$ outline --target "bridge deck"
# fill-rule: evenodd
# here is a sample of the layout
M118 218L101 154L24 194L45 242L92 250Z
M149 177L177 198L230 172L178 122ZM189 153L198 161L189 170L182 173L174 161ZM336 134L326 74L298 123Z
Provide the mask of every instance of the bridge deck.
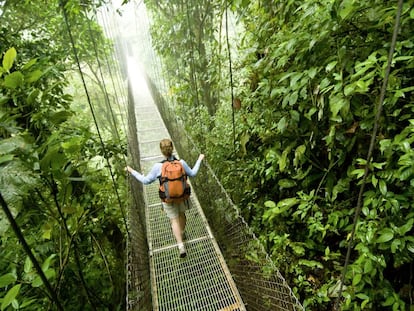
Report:
M186 213L187 217L186 238L187 257L183 259L179 258L178 249L168 220L161 208L161 204L158 195L158 182L151 185L144 186L145 197L147 232L150 262L153 303L153 309L166 311L181 310L225 311L246 310L233 280L195 194L191 195L190 208ZM138 136L141 160L141 168L143 173L148 173L153 164L162 160L159 149L159 140L170 137L161 117L146 85L144 80L141 80L140 87L134 89L134 94ZM189 163L190 167L195 163Z

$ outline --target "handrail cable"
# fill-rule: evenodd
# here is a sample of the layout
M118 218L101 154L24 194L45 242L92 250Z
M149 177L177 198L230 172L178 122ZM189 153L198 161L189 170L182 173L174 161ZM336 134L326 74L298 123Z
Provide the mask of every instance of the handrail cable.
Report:
M110 165L108 153L103 140L99 127L94 109L91 100L89 93L81 67L80 62L71 29L68 19L66 11L64 7L61 2L61 5L66 25L70 39L71 44L74 55L80 75L85 92L90 110L92 115L99 139L104 152L104 156L111 176L114 188L120 208L125 228L128 235L128 237L130 233L128 227L124 210L122 206L115 179L111 164Z
M362 207L362 199L369 170L369 166L372 160L372 155L379 125L379 120L381 116L386 90L388 83L393 56L395 49L397 36L400 24L400 18L403 4L403 0L399 0L396 15L392 38L388 56L387 65L381 90L380 97L377 107L377 111L375 116L375 120L370 142L363 178L358 197L357 204L355 211L352 230L348 245L346 257L340 281L340 286L338 296L335 303L334 310L339 310L339 308L345 280L345 276L349 263L351 250L353 246L355 232L357 224Z
M58 310L64 310L61 304L55 291L52 287L46 276L43 271L38 261L34 255L31 249L23 235L23 234L13 216L0 191L0 203L2 208L5 213L14 232L21 244L22 244L23 248L33 264L43 283L51 296L47 297L56 304Z

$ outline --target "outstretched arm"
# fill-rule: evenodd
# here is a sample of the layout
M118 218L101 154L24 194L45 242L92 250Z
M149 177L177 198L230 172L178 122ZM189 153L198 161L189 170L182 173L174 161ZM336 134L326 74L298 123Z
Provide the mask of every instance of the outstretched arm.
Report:
M144 184L149 184L155 181L160 173L160 165L157 165L160 163L156 163L152 168L150 172L146 176L138 172L131 168L132 167L127 166L126 169L131 175L139 181Z
M197 161L196 162L193 168L191 169L188 165L184 160L181 160L186 173L189 177L193 177L197 174L200 167L201 163L204 158L204 154L200 154Z

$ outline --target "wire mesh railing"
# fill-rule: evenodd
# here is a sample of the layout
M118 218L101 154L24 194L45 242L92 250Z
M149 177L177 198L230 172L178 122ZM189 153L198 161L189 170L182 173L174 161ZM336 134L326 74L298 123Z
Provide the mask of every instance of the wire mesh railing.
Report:
M240 214L238 209L234 204L211 168L207 163L207 169L199 171L201 176L192 183L208 221L211 227L239 291L248 310L264 311L269 310L304 310L300 302L299 302L260 242L253 233ZM153 96L178 152L182 157L194 163L199 153L199 149L186 132L183 125L175 114L173 109L166 102L154 84L149 79L148 83L152 92Z
M128 211L128 227L130 231L129 238L127 241L127 295L127 310L138 310L147 311L152 310L151 286L149 266L148 249L146 233L146 227L144 210L145 208L143 192L143 188L141 184L134 182L130 178L129 183L131 195L129 200L131 200ZM137 126L134 101L131 87L129 87L128 116L128 148L130 163L133 167L140 169L140 153L138 145Z

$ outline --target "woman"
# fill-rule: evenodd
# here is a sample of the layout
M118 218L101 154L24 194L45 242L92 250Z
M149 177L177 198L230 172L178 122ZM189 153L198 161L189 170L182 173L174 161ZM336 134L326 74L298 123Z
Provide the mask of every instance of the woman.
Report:
M173 233L178 245L180 257L183 258L186 256L186 250L183 242L183 238L186 222L185 210L187 209L186 202L174 203L170 203L162 202L162 206L170 221ZM148 175L144 176L127 165L126 170L139 181L144 184L150 184L160 177L161 173L162 163L155 163ZM160 141L160 150L166 160L170 160L174 159L173 152L173 142L169 139L164 139ZM204 156L203 154L200 154L196 163L192 169L188 165L184 160L180 160L188 177L193 177L197 174Z

